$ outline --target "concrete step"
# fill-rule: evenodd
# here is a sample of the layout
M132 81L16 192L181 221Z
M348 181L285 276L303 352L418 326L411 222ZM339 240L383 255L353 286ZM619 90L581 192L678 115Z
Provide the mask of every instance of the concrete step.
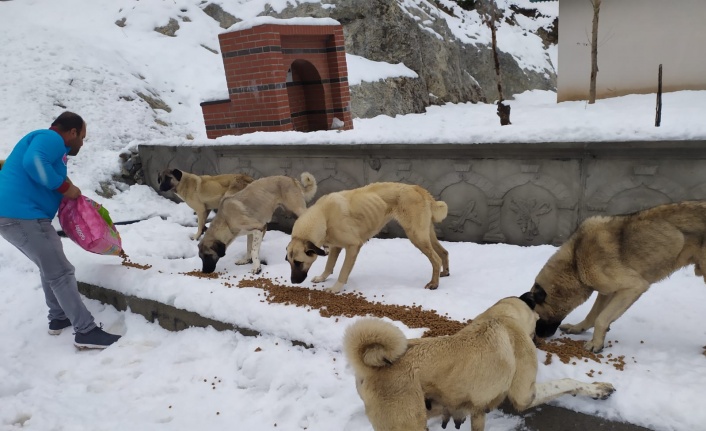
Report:
M238 332L246 336L256 336L261 333L251 328L243 328L227 323L204 317L194 312L178 308L152 300L123 294L117 291L90 284L78 282L79 291L86 297L111 305L121 311L125 311L129 308L131 312L141 315L151 322L156 322L165 329L172 331L177 331L193 327L206 327L210 326L219 331L229 330ZM544 405L522 412L517 412L509 404L501 406L501 410L508 414L522 416L525 425L520 431L650 431L649 429L627 423L610 421L597 417L554 406ZM295 345L311 348L312 346L299 340L289 340ZM446 428L453 430L453 422Z

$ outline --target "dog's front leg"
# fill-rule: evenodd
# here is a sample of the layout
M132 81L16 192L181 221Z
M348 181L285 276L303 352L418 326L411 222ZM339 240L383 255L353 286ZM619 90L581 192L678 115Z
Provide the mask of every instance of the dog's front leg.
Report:
M341 251L341 247L331 247L328 255L327 260L324 271L318 276L312 278L312 282L317 283L325 281L333 272L336 262L339 256Z
M248 264L253 262L252 257L252 253L253 235L252 233L248 233L246 242L247 244L246 249L246 253L244 257L235 261L236 266L237 265L243 265Z
M349 275L357 258L357 256L360 250L361 246L350 246L346 248L345 259L337 281L333 286L327 289L328 291L333 293L337 293L341 291L348 280Z
M583 321L577 324L564 324L559 327L561 331L571 334L580 334L593 327L596 319L610 301L612 297L612 294L603 295L599 293L591 309Z
M614 293L603 310L596 318L594 328L594 333L592 339L585 344L586 350L597 353L603 350L606 334L611 324L623 314L647 289L650 285L646 281L642 280L639 287L632 287L620 290Z
M205 227L205 223L208 215L210 211L205 208L205 206L195 210L197 215L197 232L193 235L191 237L192 240L196 240L203 234Z
M262 241L263 235L262 231L256 230L247 236L252 236L252 247L251 256L253 265L251 271L252 274L259 274L261 271L261 263L259 254Z

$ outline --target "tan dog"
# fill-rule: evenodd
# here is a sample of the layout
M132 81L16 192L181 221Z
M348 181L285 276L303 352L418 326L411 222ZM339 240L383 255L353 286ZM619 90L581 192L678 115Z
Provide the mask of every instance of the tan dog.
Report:
M243 174L197 175L176 169L166 169L158 175L159 190L167 192L172 190L190 207L196 212L198 221L197 232L190 237L195 240L201 236L205 229L205 224L210 211L217 209L220 201L229 189L240 191L253 181L252 177Z
M261 271L259 252L262 236L276 209L281 206L299 216L306 210L306 203L312 199L317 189L316 179L309 172L303 172L300 177L301 181L285 176L273 176L261 178L254 181L244 189L236 192L229 191L219 205L217 214L199 245L199 256L203 263L202 272L207 273L213 272L219 259L224 256L227 248L236 237L244 234L248 235L248 248L246 257L236 262L237 265L252 262L253 266L251 272L256 274Z
M293 225L292 238L287 247L287 259L291 267L291 282L300 283L306 279L309 270L316 258L327 254L321 247L329 247L328 259L323 273L311 280L316 283L326 280L332 273L341 250L345 248L345 259L337 281L328 291L335 293L340 292L346 283L362 245L379 232L392 219L397 220L412 243L428 258L432 265L432 279L424 288L435 289L439 286L439 276L449 276L448 252L440 244L435 233L433 223L439 223L446 217L448 209L445 202L435 201L429 192L420 186L389 182L379 182L355 189L331 193L320 198Z
M502 299L480 315L470 324L454 335L408 340L400 330L390 323L376 318L362 318L346 329L343 341L343 350L355 373L357 390L365 406L366 413L375 431L425 431L427 419L427 404L443 405L459 426L469 411L472 431L484 430L486 412L496 408L507 398L519 411L548 402L564 394L589 396L595 399L605 399L616 390L608 383L584 383L569 378L542 383L536 383L538 365L536 349L532 340L537 317L531 308L531 299L526 293L522 299L515 297Z
M578 334L594 327L593 338L584 345L588 351L599 352L604 348L605 337L610 325L624 313L652 284L665 278L677 270L690 264L695 264L695 274L706 278L706 241L706 202L691 201L673 204L666 204L632 214L619 216L597 216L586 219L548 261L540 271L531 290L540 319L537 325L537 336L544 337L553 335L558 327L567 333ZM594 291L599 292L596 301L585 319L577 324L560 325L563 319L572 311L589 298Z

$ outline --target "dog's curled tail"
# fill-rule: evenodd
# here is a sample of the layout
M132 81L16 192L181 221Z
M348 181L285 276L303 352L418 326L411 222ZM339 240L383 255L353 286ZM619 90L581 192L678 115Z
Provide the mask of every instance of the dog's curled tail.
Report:
M317 182L315 178L311 173L307 172L303 172L300 177L300 186L304 195L305 201L308 202L313 198L316 193L317 189Z
M432 214L432 219L433 223L438 223L442 221L447 217L448 213L448 205L443 201L434 201L431 206Z
M384 367L392 364L406 352L408 344L408 340L400 329L388 322L375 318L361 318L346 329L343 339L343 350L349 362L357 374L364 374L372 368Z

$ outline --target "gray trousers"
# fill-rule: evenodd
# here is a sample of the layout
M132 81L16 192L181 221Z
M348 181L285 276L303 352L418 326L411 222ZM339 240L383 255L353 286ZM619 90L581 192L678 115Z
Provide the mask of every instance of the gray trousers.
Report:
M93 317L84 304L78 290L77 283L74 273L74 267L65 256L61 240L49 219L40 219L28 220L4 218L0 217L0 235L13 245L38 266L47 305L49 309L48 320L69 318L75 331L79 333L85 333L96 327Z

